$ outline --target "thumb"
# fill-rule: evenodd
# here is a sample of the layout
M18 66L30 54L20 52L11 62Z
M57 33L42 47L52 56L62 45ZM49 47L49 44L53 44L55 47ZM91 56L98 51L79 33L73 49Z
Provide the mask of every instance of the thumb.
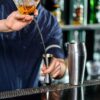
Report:
M42 67L42 70L43 72L47 69L45 63Z

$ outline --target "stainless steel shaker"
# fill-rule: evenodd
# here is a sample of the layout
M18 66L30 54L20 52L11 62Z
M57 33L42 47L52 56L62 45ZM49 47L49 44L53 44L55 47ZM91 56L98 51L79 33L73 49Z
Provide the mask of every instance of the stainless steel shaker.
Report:
M86 51L86 47L84 42L78 42L80 43L76 42L71 42L73 43L67 43L66 45L68 52L68 63L69 77L69 83L73 85L76 85L83 84L84 79L85 67L87 55Z

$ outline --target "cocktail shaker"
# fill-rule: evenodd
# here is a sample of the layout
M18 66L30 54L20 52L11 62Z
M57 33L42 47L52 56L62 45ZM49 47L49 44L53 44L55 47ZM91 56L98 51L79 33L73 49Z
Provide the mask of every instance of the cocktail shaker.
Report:
M86 51L86 47L84 42L78 42L80 43L74 42L70 43L67 43L66 45L67 49L68 53L67 51L68 55L68 63L69 77L69 83L73 85L76 85L83 84L84 79L85 67L87 55Z

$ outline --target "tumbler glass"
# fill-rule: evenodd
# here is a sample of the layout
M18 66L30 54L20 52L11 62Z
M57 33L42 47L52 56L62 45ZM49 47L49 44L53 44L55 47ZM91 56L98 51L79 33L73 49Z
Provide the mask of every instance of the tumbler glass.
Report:
M36 9L37 6L40 0L13 0L18 10L21 14L33 14L35 9Z

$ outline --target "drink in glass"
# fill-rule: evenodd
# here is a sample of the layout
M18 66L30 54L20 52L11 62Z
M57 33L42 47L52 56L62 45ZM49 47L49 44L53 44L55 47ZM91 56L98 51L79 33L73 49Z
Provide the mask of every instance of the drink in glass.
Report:
M37 6L39 2L39 0L13 0L15 4L17 7L18 11L22 14L33 14L35 9L36 9Z

